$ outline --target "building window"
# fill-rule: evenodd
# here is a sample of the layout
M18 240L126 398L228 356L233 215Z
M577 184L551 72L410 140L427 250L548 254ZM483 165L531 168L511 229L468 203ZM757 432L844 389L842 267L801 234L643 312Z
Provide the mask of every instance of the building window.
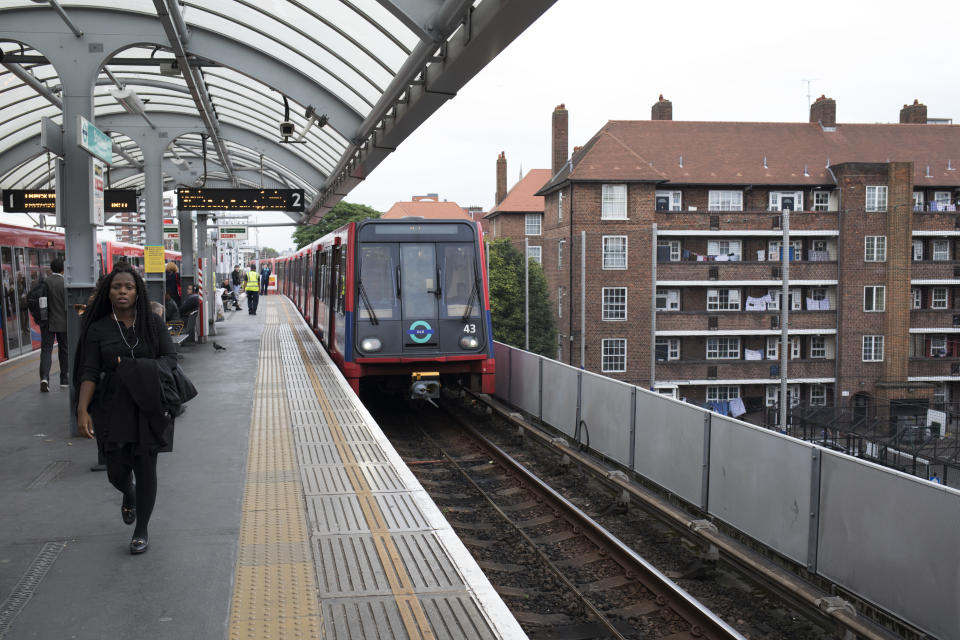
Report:
M557 211L558 215L558 221L562 221L563 217L563 205L564 195L562 191L558 191L558 207Z
M913 261L922 261L924 253L922 240L913 240L912 244L913 250Z
M943 261L950 260L949 240L935 240L933 243L933 252L932 259L935 261Z
M768 241L768 261L782 261L781 248L782 240ZM792 240L790 243L790 261L802 260L802 240Z
M681 211L681 191L655 191L655 210L659 212L674 211Z
M887 196L888 186L866 186L866 211L870 212L887 210Z
M659 288L656 290L655 303L655 308L659 311L680 311L680 289L667 289Z
M781 337L772 336L768 336L766 344L766 356L768 360L779 360L779 346L781 341ZM800 340L799 336L794 336L789 338L790 342L790 359L800 359Z
M562 239L558 241L558 260L557 258L558 271L562 270L563 260L563 250L566 241Z
M912 304L911 307L913 309L922 309L922 293L921 289L917 288L912 288L911 291Z
M627 236L603 236L602 241L602 268L609 270L625 270L627 267Z
M627 287L618 287L606 288L602 288L602 319L605 321L619 321L627 319L627 308L626 304L627 294Z
M933 335L930 339L930 357L945 357L947 354L947 339L945 335Z
M949 191L938 191L934 193L934 199L933 203L935 206L931 207L931 210L940 211L946 211L951 203L951 195Z
M607 220L614 219L620 220L627 219L627 186L624 184L602 184L602 200L601 219Z
M716 338L707 338L706 359L736 359L740 357L740 338L736 337L720 337Z
M780 310L780 303L782 296L782 288L769 288L767 293L771 301L767 303L767 310ZM790 310L802 310L802 298L800 288L792 288L789 290Z
M707 289L707 310L714 310L735 311L740 310L740 293L739 289Z
M814 202L813 211L828 211L830 203L830 192L817 190L813 192Z
M931 308L936 309L948 309L948 290L944 287L935 287L932 289Z
M559 285L557 295L557 301L558 305L557 310L557 314L559 318L562 318L563 300L564 287Z
M948 400L947 385L943 383L936 383L934 388L933 397L933 401L934 407L942 410Z
M766 385L765 402L767 406L779 406L780 385ZM787 396L789 399L789 406L794 407L798 406L800 402L800 396L799 385L794 384L792 385L787 385Z
M527 250L527 256L528 260L533 260L542 265L542 248L539 246L534 246L528 245Z
M864 304L863 308L865 312L881 312L885 311L885 286L864 286Z
M740 397L740 386L708 386L706 389L706 399L708 402L713 401L717 402L722 401L726 401Z
M742 211L743 194L742 191L719 191L710 190L708 200L708 209L712 211Z
M656 361L661 362L680 359L680 338L657 338L655 342L655 355Z
M708 240L707 247L707 253L711 256L724 256L727 260L738 261L741 259L741 249L742 245L740 240Z
M822 336L810 336L810 359L824 359L827 357L826 350L826 339Z
M540 236L542 231L542 214L525 214L525 235L530 236Z
M826 406L826 389L825 385L815 384L810 386L810 405L815 406Z
M864 260L867 262L886 262L886 236L865 236L865 255Z
M679 261L681 257L681 242L678 240L662 240L657 242L658 250L658 261L665 261L661 259L666 256L671 261ZM667 249L659 249L659 247L667 247ZM668 254L665 256L662 254Z
M795 192L770 192L769 197L769 211L781 211L787 209L791 211L803 211L803 199L802 192L799 191Z
M883 361L884 341L884 336L880 335L865 335L862 339L862 360L865 362L876 362Z
M914 211L923 211L924 206L924 193L921 191L913 191L913 197Z
M602 361L601 366L602 372L626 372L626 339L602 339Z
M820 287L815 288L811 288L809 291L811 299L815 301L822 301L827 299L827 292L826 288Z

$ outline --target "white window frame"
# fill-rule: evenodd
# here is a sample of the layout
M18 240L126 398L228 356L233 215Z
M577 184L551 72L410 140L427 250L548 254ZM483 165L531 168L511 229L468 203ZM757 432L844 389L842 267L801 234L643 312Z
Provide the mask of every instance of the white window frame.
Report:
M800 288L790 288L788 293L790 302L790 309L796 311L802 310L803 299ZM767 303L767 310L780 310L780 300L782 296L782 288L768 288L768 294L772 301Z
M949 298L948 289L945 287L933 287L931 293L931 302L930 309L945 309L949 308Z
M925 195L923 191L913 191L913 201L914 211L923 211L924 209Z
M864 262L886 262L887 244L885 235L881 236L865 236L864 241Z
M809 402L811 406L826 406L827 391L825 385L819 384L812 384L810 387L810 398Z
M861 354L863 362L882 362L884 359L884 335L864 335L862 338L862 347Z
M558 286L557 300L558 306L557 310L557 314L558 318L562 318L562 314L563 302L562 302L564 290L564 286Z
M780 384L771 384L765 386L765 406L769 407L778 405L780 388ZM790 407L797 407L800 403L800 389L798 384L787 384L787 393L790 400Z
M531 259L542 265L542 247L535 245L527 245L527 257L529 261Z
M832 198L829 191L819 190L815 190L813 193L813 211L829 211Z
M655 343L655 350L661 346L665 346L667 355L666 361L680 360L680 338L656 338Z
M525 216L525 236L542 236L542 214L536 213L527 213Z
M869 313L885 311L885 291L886 287L883 285L870 285L863 288L863 311Z
M562 191L558 191L558 221L562 221L563 217L563 203L564 195Z
M828 296L826 287L814 287L809 290L810 298L815 301L821 301L827 299Z
M777 192L769 192L769 200L768 211L781 211L781 202L783 196L794 197L795 202L793 211L803 211L803 191Z
M911 297L912 301L911 308L914 309L922 309L922 290L919 288L911 288Z
M741 303L740 290L736 288L711 288L707 290L707 311L739 311L741 308ZM726 301L721 300L725 297Z
M826 359L827 355L826 336L811 336L809 343L809 357L812 359Z
M950 260L950 240L932 240L932 261L946 261Z
M602 270L626 270L628 266L628 238L624 235L618 235L614 236L602 236ZM614 240L618 243L622 240L622 250L618 249L614 249L608 246L614 244ZM622 265L613 259L619 258L622 253Z
M934 198L933 202L938 205L938 210L944 210L940 207L950 205L952 202L951 197L951 193L948 191L934 191Z
M771 360L779 360L779 346L782 338L778 336L768 336L766 343L766 359ZM790 360L800 359L801 351L800 336L792 336L789 338L790 344Z
M708 211L743 211L743 192L735 190L710 190L708 193Z
M729 337L725 336L707 338L706 343L706 359L710 360L729 359L740 359L741 341L739 337Z
M627 339L623 338L612 338L601 340L601 371L605 373L621 373L626 371L626 359ZM619 364L621 368L614 368ZM619 363L622 358L622 364Z
M601 293L602 321L627 321L627 300L628 294L627 287L603 287ZM621 313L615 313L616 309L621 309ZM622 300L620 295L617 294L622 294Z
M657 246L668 246L670 249L669 261L681 261L681 252L682 246L680 240L657 240Z
M680 311L680 289L675 289L657 288L655 296L655 305L657 311ZM662 307L661 300L663 301Z
M669 198L668 209L665 211L676 212L681 211L681 198L682 192L678 190L674 191L655 191L655 208L656 206L656 199L659 198L665 197Z
M707 255L734 255L736 260L739 261L742 255L742 240L721 239L707 240Z
M868 212L879 212L887 210L888 196L888 187L885 185L868 185L865 191L865 210Z
M557 267L558 271L562 270L563 260L563 251L565 244L566 240L562 239L558 241L558 254Z
M811 251L829 252L829 244L827 240L821 239L812 239L810 245Z
M767 254L767 261L781 262L780 249L783 240L772 240L768 241ZM790 245L793 250L793 259L790 261L794 262L802 260L802 240L791 240Z
M627 184L602 184L601 189L601 220L627 220Z
M929 357L945 357L947 352L947 335L930 335L930 344Z
M740 386L707 386L705 398L707 402L717 402L728 401L736 398L740 398Z
M923 240L912 240L912 261L922 261L924 256L924 244Z

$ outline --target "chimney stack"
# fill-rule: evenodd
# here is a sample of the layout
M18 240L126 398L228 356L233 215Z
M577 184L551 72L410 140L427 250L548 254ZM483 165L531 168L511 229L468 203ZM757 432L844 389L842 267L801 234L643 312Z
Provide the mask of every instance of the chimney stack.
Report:
M672 120L672 102L668 100L665 100L661 93L657 102L651 107L651 120Z
M500 204L505 198L507 194L507 189L506 185L507 181L507 164L504 151L502 151L498 157L496 167L496 185L495 206Z
M560 104L555 108L552 118L552 174L555 174L562 169L567 160L568 144L568 112L565 108L565 104Z
M915 99L912 105L904 105L900 112L900 124L927 124L927 106L920 103Z
M822 94L810 107L810 123L819 123L823 127L836 127L836 104L835 100L826 97Z

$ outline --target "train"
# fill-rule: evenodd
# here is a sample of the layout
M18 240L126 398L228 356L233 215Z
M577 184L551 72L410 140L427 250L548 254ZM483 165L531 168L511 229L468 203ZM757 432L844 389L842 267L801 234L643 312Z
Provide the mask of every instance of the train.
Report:
M0 275L3 289L0 301L0 362L25 354L40 347L40 330L27 311L25 296L33 285L48 273L50 261L56 257L63 257L65 252L64 233L55 231L0 223ZM112 270L115 263L122 259L143 271L144 250L142 246L109 240L96 242L96 273L102 275ZM164 260L180 263L182 255L178 252L166 250Z
M487 268L484 258L482 229L471 220L373 219L346 224L291 255L267 261L277 278L279 292L291 300L358 395L361 381L389 390L407 390L411 398L432 401L439 397L441 386L455 382L484 393L494 393L495 369Z

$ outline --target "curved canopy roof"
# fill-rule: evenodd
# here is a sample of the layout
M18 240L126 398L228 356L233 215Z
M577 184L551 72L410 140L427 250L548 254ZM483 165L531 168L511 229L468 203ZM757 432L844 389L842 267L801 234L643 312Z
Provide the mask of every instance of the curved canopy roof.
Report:
M302 220L315 220L332 207L424 121L556 0L3 0L0 11L0 188L52 188L55 162L40 144L42 116L61 125L65 85L61 77L79 71L55 58L57 39L86 42L91 53L103 51L93 90L94 123L113 138L114 160L109 176L112 188L142 188L144 154L129 132L132 127L174 131L162 162L166 189L178 185L290 187L305 189L310 205ZM291 131L281 131L281 123L293 123Z

